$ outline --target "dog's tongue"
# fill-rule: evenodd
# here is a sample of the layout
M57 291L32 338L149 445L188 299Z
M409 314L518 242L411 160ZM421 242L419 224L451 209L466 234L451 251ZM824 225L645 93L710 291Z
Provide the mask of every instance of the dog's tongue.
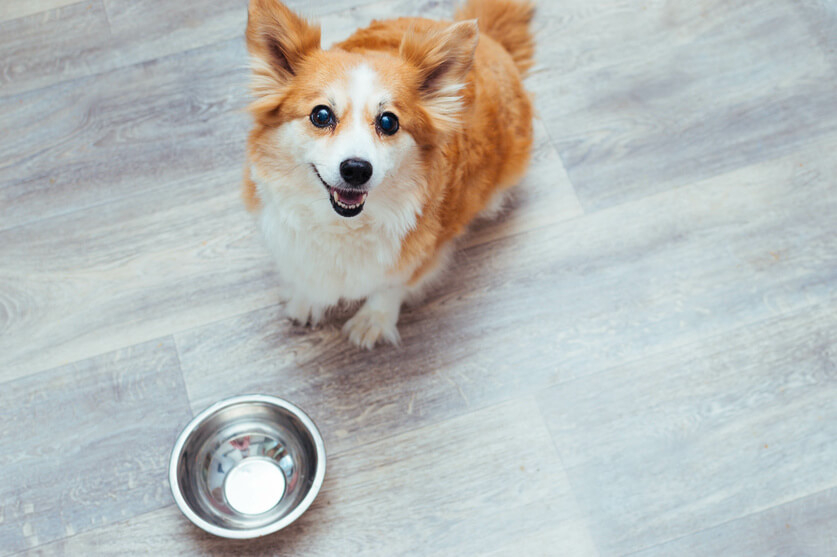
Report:
M339 201L346 205L352 206L357 205L364 201L366 192L354 190L343 190L335 188L332 191L333 193Z

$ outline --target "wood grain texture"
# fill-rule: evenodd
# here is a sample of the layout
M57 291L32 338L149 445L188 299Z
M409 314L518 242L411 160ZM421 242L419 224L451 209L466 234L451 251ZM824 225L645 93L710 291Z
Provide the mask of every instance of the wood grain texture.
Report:
M157 0L103 0L110 21L113 39L103 46L108 50L112 67L118 67L150 60L236 38L241 39L247 19L247 0L193 0L189 2L161 2ZM247 58L242 56L235 65L227 65L226 69L235 69L246 66Z
M834 53L826 50L790 1L734 3L713 0L633 3L577 1L552 4L553 14L546 25L551 39L541 41L541 60L548 60L548 70L532 79L542 112L547 114L547 126L585 209L599 209L686 184L781 155L837 128L837 104ZM833 35L835 26L824 26Z
M84 78L4 100L0 104L0 119L15 133L2 135L0 144L0 229L154 190L164 191L218 178L220 172L232 177L228 189L232 191L239 179L248 119L241 109L247 103L246 74L240 63L246 57L242 40L236 39L199 52L192 52L98 76Z
M473 412L467 416L358 447L331 459L323 490L311 509L288 529L259 541L245 542L222 540L203 534L171 508L151 513L112 527L80 535L36 551L30 555L170 553L174 547L179 555L320 555L324 556L373 555L478 555L508 547L524 547L535 539L543 543L551 536L550 552L582 557L595 554L551 442L532 398Z
M831 63L835 74L837 74L837 4L831 0L804 0L794 3L794 7L798 10L802 18L806 21L813 36L819 43L826 56Z
M195 183L171 183L171 187L155 195L134 197L0 233L0 380L8 380L70 362L274 303L278 298L271 263L235 188L241 173L236 169L205 177Z
M0 392L0 438L3 442L0 446L0 556L124 520L129 517L165 506L171 502L166 476L169 450L178 432L191 417L171 338L164 338L19 380L4 383Z
M582 507L597 520L592 534L603 555L621 555L708 528L837 486L834 455L837 432L837 358L835 351L837 295L831 301L762 323L708 338L693 345L552 388L538 399ZM819 521L821 516L812 505L803 520Z
M23 17L65 6L79 2L76 0L27 0L25 1L9 1L0 3L0 21L4 21Z
M0 99L13 95L66 80L89 75L110 68L109 57L103 47L110 39L107 16L100 0L89 0L30 15L26 17L4 21L0 17ZM22 5L27 2L15 2Z
M803 498L666 543L632 555L632 557L667 557L673 555L689 555L695 557L714 557L720 555L739 555L819 557L837 554L837 489L830 489Z
M323 46L327 47L348 37L356 30L366 26L374 20L411 16L451 20L455 9L455 2L451 0L383 0L368 2L361 2L349 0L339 0L331 4L348 7L350 9L342 9L323 14L317 14L315 5L309 5L302 8L302 13L308 13L321 25Z

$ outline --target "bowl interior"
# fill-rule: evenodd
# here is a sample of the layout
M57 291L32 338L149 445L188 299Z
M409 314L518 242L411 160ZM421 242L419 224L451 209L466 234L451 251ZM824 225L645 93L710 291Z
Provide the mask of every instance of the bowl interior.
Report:
M178 489L187 506L198 518L219 529L244 532L267 527L288 518L312 490L315 480L319 458L315 436L302 420L289 409L263 401L241 401L221 408L205 417L189 434L177 456L176 480Z

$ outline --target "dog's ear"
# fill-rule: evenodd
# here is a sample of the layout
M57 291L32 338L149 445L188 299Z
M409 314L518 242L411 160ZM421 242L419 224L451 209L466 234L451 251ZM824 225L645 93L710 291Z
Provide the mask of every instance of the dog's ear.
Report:
M476 19L454 24L442 30L421 33L411 30L406 33L400 45L400 55L419 71L420 91L425 98L432 98L436 96L447 96L461 88L472 65L479 35Z
M246 36L248 50L252 57L252 67L254 75L253 89L256 95L269 94L271 89L282 86L296 74L300 62L307 56L320 48L320 29L318 25L313 25L294 13L277 0L250 0Z

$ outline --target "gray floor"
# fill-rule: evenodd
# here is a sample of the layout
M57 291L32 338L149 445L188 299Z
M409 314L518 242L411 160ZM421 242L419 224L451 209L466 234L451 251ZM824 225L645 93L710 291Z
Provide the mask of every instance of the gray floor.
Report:
M32 0L4 1L0 13L0 555L108 554L423 555L837 555L837 2L825 0L669 1L564 0L540 3L540 69L528 81L538 100L537 153L512 209L497 222L480 223L463 242L452 272L423 305L403 313L403 346L359 353L340 338L340 320L312 332L282 321L274 270L237 193L246 131L245 8L242 0ZM180 516L167 490L166 463L174 437L196 411L229 394L263 392L285 396L307 409L323 431L331 460L323 492L308 513L289 529L258 542L228 542L205 535ZM450 1L293 1L321 20L328 43L373 18L414 14L447 17Z

